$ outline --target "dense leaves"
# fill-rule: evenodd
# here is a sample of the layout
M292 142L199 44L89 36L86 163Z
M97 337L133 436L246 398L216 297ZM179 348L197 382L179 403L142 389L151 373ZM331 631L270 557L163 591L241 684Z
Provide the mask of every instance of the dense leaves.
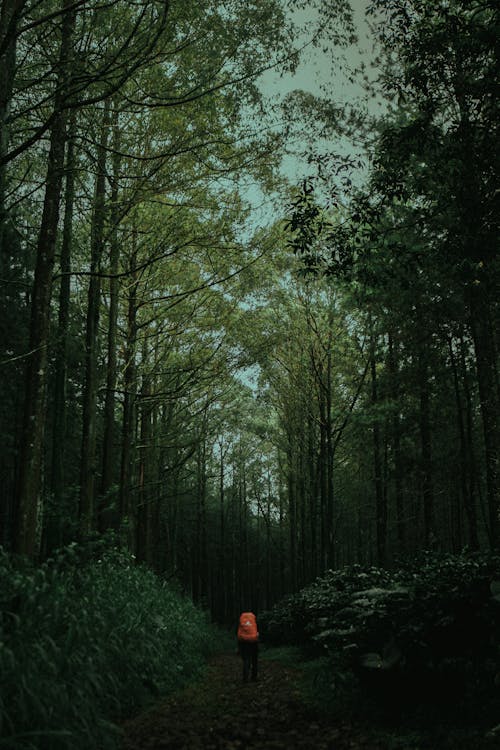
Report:
M373 31L380 48L379 93L385 98L387 109L364 134L369 165L368 178L363 186L345 185L334 172L326 182L319 156L316 176L306 182L289 207L289 246L302 260L305 271L327 276L348 295L360 339L369 340L371 394L364 392L362 418L370 428L371 447L367 457L366 433L360 429L348 455L350 487L357 469L372 484L377 562L383 566L391 555L433 547L458 551L467 542L473 549L499 546L500 496L499 492L498 311L499 268L498 263L498 109L494 101L495 44L499 14L492 3L454 0L437 4L420 0L379 1L371 4ZM364 521L358 520L357 561L363 561L367 514L363 514ZM344 201L331 202L324 194L342 194ZM361 503L362 491L356 492L351 503Z
M500 568L500 558L480 555L437 555L429 553L395 571L355 566L326 573L309 586L285 599L261 617L263 636L273 643L300 644L310 653L327 655L326 668L331 674L330 691L342 692L344 684L366 690L365 698L373 702L410 705L418 694L418 705L435 704L465 707L471 700L475 710L494 699L499 657L496 633L500 624L500 606L496 594Z
M95 747L113 748L118 737L118 729L113 723L161 693L168 692L196 674L215 645L215 635L202 612L152 573L136 565L129 555L101 544L89 555L88 549L73 545L57 554L38 569L14 564L3 552L0 561L0 665L2 688L0 709L1 747L31 750L59 750Z

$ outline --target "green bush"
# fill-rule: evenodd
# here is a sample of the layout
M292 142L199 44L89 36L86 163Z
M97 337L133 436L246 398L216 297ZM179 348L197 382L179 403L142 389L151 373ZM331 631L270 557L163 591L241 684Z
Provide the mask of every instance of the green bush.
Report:
M333 704L337 695L342 706L350 694L354 701L373 702L378 710L384 703L391 710L419 706L424 714L430 705L440 711L447 708L477 717L479 712L493 712L500 672L500 655L497 636L500 625L500 558L492 555L440 555L426 552L411 564L394 571L356 566L328 572L309 586L280 602L269 612L261 614L259 622L264 638L275 644L301 644L318 657L318 678L321 682L321 695Z
M116 746L118 731L114 722L146 703L154 696L172 690L200 670L207 654L215 648L216 636L205 615L144 567L135 565L131 557L112 549L90 550L72 545L37 569L24 562L14 562L0 550L0 673L2 677L0 700L0 747L28 750L76 750L97 747L106 750Z

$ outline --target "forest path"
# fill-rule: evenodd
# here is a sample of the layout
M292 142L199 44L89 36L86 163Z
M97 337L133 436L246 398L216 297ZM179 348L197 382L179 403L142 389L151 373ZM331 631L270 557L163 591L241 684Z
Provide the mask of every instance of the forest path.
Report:
M357 750L382 750L381 746L373 743L362 736L349 724L341 722L331 723L316 714L305 705L298 690L299 671L272 660L261 659L259 665L259 677L257 682L242 683L241 660L234 654L220 654L212 659L203 677L180 691L167 698L153 709L126 723L123 750L283 750Z

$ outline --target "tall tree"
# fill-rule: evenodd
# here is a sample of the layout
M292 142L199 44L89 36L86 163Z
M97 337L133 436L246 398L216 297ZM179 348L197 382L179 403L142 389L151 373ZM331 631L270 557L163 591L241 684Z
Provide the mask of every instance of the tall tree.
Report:
M106 158L110 124L110 100L108 98L104 104L97 155L94 197L90 240L91 244L90 255L90 276L88 296L85 344L85 376L83 396L81 467L80 474L80 501L79 512L81 533L86 534L95 527L95 501L96 485L95 476L97 467L96 444L96 414L98 379L97 366L99 339L99 327L101 296L101 275L104 249L106 198Z
M64 158L66 139L66 114L62 107L62 100L65 95L70 76L75 15L65 11L62 21L58 67L58 77L54 102L54 115L51 128L45 192L42 219L38 237L35 276L33 287L29 347L30 354L27 367L22 440L16 503L16 551L32 556L37 555L39 540L39 522L41 502L40 487L45 418L45 406L49 336L51 293L62 182L64 171ZM62 9L66 11L70 4L69 0L63 0Z

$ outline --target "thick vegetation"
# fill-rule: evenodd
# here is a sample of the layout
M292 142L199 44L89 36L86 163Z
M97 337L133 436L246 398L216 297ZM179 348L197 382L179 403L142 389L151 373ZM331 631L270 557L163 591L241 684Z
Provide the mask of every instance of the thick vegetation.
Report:
M71 546L38 568L15 566L3 552L0 561L1 618L0 623L0 671L2 678L0 713L1 747L28 750L83 750L114 747L118 736L116 721L161 693L166 693L197 673L216 643L215 633L202 612L144 567L135 565L129 555L112 549L95 550L91 555L81 547Z
M270 643L299 645L310 656L317 658L316 669L321 686L317 696L332 710L380 715L380 711L424 717L451 713L473 723L482 717L486 722L494 716L499 653L496 634L500 625L500 606L498 592L500 561L498 557L465 554L460 556L425 554L419 559L395 571L356 566L327 572L309 586L283 600L260 618L264 636Z

